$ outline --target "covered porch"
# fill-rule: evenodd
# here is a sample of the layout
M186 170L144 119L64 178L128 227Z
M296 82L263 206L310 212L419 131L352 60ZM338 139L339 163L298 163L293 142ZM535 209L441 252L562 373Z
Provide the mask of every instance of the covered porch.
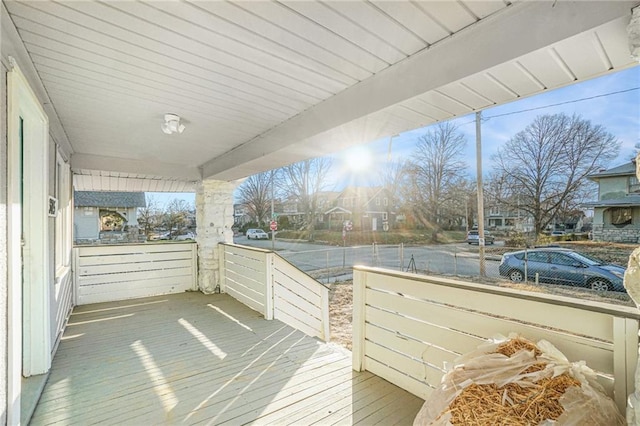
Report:
M50 377L30 424L234 424L411 424L423 400L371 373L353 371L351 353L336 345L324 343L276 320L266 321L262 315L225 294L205 295L199 292L186 293L80 306L74 309L53 362Z
M265 253L255 254L251 269L246 254L241 261L229 262L233 220L233 191L240 178L460 116L637 65L630 54L627 24L640 14L639 1L548 2L474 1L444 2L97 2L1 1L0 97L2 101L0 167L7 180L0 189L0 250L5 254L0 288L0 329L8 330L0 345L0 382L8 384L0 394L0 424L19 424L26 407L23 379L50 376L32 423L297 423L411 423L422 401L363 370L379 367L366 349L368 314L378 309L363 298L359 302L360 338L354 358L282 324L280 320L324 333L324 321L301 322L300 309L291 309L291 288L300 281L285 263L276 269ZM198 254L192 254L190 290L202 291L104 304L79 306L77 268L72 268L73 190L196 192ZM636 311L600 317L595 353L621 408L632 389L638 345L638 318ZM265 317L224 296L211 294L218 292L248 296L243 300ZM544 316L545 304L526 304L527 314ZM445 351L447 358L465 351L476 341ZM272 284L260 287L257 276L273 276ZM494 300L485 299L482 307L492 313ZM424 372L423 365L407 364L415 372ZM378 288L360 290L378 297ZM483 339L489 332L488 327L475 334ZM324 304L322 291L313 296ZM114 266L101 266L110 275ZM229 263L243 268L232 272Z

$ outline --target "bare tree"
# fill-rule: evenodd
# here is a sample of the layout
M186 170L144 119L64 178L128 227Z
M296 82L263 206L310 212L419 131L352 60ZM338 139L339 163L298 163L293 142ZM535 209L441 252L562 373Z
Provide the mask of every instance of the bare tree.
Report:
M270 211L274 181L276 175L276 171L268 171L248 177L238 188L238 195L241 201L246 207L251 215L257 223L261 223L267 220Z
M191 210L193 210L191 205L187 201L180 199L173 199L167 206L163 215L162 225L169 231L169 238L172 239L173 237L182 233L186 227L188 222L188 216Z
M458 178L449 188L446 195L443 199L442 206L440 210L440 226L449 229L460 229L464 227L468 230L473 223L474 214L477 209L477 190L475 182L463 177Z
M518 133L502 146L494 157L494 171L503 182L502 203L514 208L517 199L519 208L533 216L535 233L540 233L560 210L571 210L584 199L584 188L588 183L586 176L595 172L602 166L616 157L619 149L619 142L600 125L594 125L589 121L575 115L556 114L539 116L522 131Z
M436 125L419 139L407 168L409 180L407 198L418 221L432 230L435 239L445 216L443 209L448 199L453 196L452 189L458 186L463 178L463 172L466 166L461 160L465 147L466 141L455 125L449 122L445 122Z
M391 198L390 201L390 206L397 209L402 203L403 193L402 188L407 184L407 164L405 160L397 162L388 163L380 170L379 181L381 186L387 191Z
M156 199L152 195L146 194L146 206L144 207L138 208L138 224L143 230L148 239L150 234L161 224L161 213Z
M280 187L283 193L289 198L297 201L305 217L305 224L312 240L315 228L315 218L318 201L318 193L326 188L328 183L327 178L333 161L327 157L318 158L305 160L282 168L282 179L280 183Z

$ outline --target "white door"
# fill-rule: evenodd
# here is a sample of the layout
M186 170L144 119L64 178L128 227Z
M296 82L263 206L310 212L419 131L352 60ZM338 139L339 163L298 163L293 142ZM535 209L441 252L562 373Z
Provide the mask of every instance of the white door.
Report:
M377 219L378 218L374 217L372 219L372 229L373 231L377 231Z
M47 204L48 200L48 119L37 99L20 70L15 65L7 75L7 103L8 171L8 209L9 316L8 393L9 401L8 424L19 424L20 408L21 376L46 373L49 369L51 361L50 304L50 290Z

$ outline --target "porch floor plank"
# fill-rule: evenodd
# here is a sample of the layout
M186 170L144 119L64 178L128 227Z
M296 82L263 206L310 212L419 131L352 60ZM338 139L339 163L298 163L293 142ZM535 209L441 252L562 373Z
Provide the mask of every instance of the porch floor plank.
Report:
M75 307L54 360L49 378L31 421L31 425L146 424L270 425L351 424L410 424L424 401L368 372L352 372L350 352L333 344L325 344L275 320L267 321L259 314L226 295L206 295L191 292L171 295Z

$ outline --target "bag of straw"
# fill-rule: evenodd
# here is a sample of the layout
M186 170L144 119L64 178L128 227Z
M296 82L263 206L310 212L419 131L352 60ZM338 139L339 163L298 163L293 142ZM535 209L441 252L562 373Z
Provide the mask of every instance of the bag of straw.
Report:
M461 425L469 426L480 425L502 425L506 426L533 425L624 425L625 421L613 401L606 395L596 379L595 373L583 361L570 363L564 355L549 342L542 340L536 344L516 335L511 335L509 339L499 335L491 341L482 345L476 350L457 359L454 366L443 377L440 387L434 390L414 420L414 426L432 425L436 426Z

